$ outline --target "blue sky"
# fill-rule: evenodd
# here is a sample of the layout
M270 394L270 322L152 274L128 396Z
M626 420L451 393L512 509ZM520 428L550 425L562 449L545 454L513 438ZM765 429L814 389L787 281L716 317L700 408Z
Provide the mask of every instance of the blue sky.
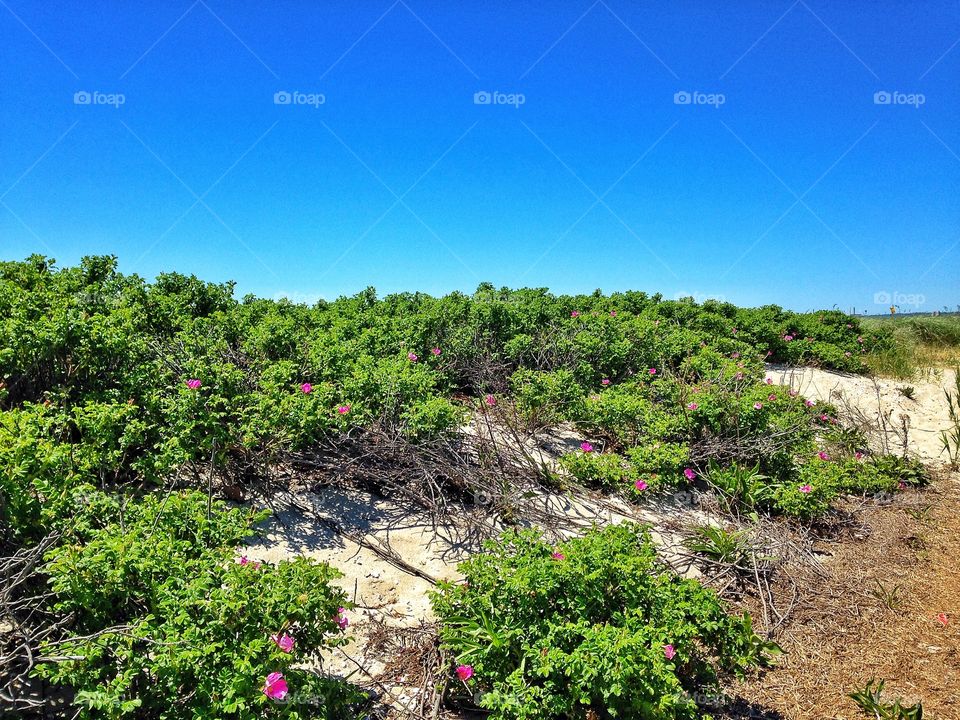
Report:
M149 277L172 270L238 283L238 292L306 300L354 293L370 285L387 292L473 290L479 282L577 292L632 289L803 309L822 307L883 311L890 296L906 311L960 303L960 98L960 6L955 2L644 2L492 2L469 6L420 0L330 3L203 0L149 3L0 2L0 258L18 259L39 251L70 265L86 254L117 254L122 270Z

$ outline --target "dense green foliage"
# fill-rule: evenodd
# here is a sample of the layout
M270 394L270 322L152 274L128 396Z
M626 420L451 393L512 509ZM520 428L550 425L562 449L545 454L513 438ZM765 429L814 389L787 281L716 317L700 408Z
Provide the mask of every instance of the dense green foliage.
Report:
M379 299L373 290L311 306L234 296L232 283L212 284L178 274L162 274L153 283L118 273L114 257L86 257L78 267L62 268L37 255L23 262L0 262L0 546L5 554L32 546L53 532L58 539L42 568L57 598L48 610L70 620L61 646L44 651L61 659L40 665L44 675L77 691L76 702L90 717L256 717L304 712L296 704L270 701L262 691L264 671L285 673L294 697L331 697L345 689L316 687L319 679L295 665L339 637L333 615L342 600L329 586L332 570L302 562L252 569L232 562L236 547L251 531L253 519L215 504L208 518L204 496L157 493L172 482L203 487L210 472L240 484L292 454L376 429L425 445L455 432L487 393L500 420L531 428L574 422L595 444L561 459L568 477L640 498L644 492L692 481L714 488L735 507L813 518L840 493L888 491L924 477L914 464L864 453L862 439L838 426L833 411L764 381L764 361L800 363L863 373L867 356L890 339L840 312L792 313L771 305L749 310L718 302L667 301L641 292L556 297L543 289L506 290L483 284L471 295L398 294ZM554 717L558 701L684 715L693 707L674 694L749 662L745 636L706 592L657 572L645 539L611 533L639 594L605 607L555 607L565 624L541 628L559 643L539 671L551 676L558 661L586 671L596 656L615 664L611 648L622 642L634 653L616 684L594 696L589 673L556 689L510 664L531 650L525 644L483 660L498 711L512 717L511 702L532 692L529 717ZM474 566L477 573L493 557L545 582L571 589L571 603L599 597L586 564L545 565L533 540L518 536ZM628 698L625 691L667 629L677 642L678 663L657 662L657 677ZM269 635L295 628L296 651L279 654ZM569 546L602 569L596 539ZM506 616L491 626L510 633L516 618ZM712 659L691 645L694 637L717 653ZM339 714L348 697L324 707ZM491 583L486 600L504 592Z
M466 580L463 584L444 584L432 599L442 625L442 641L461 666L469 666L473 674L455 694L472 693L496 720L540 720L587 716L659 719L704 717L696 701L717 693L718 672L738 673L766 662L766 653L778 649L754 636L749 617L729 616L715 594L694 581L682 579L660 566L647 533L638 526L618 525L591 532L553 548L532 531L510 532L459 566Z
M349 698L348 693L295 664L323 647L341 642L339 611L346 602L344 594L327 584L338 572L302 558L276 565L236 561L234 547L251 534L252 523L263 517L217 505L207 519L207 496L197 493L154 494L125 505L100 493L92 493L75 517L70 538L48 555L50 583L60 599L55 609L74 618L70 637L44 650L71 660L39 665L43 675L77 689L76 701L88 718L196 718L329 717L317 708L332 710ZM286 702L278 704L260 692L268 675L279 671L290 687ZM283 650L274 639L286 634L294 641L290 651Z

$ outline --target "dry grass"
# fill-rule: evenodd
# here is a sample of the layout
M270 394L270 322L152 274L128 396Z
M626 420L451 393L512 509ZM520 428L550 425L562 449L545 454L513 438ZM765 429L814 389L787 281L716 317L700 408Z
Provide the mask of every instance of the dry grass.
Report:
M852 720L865 717L846 695L875 677L886 680L885 698L902 697L910 702L922 700L927 717L942 720L960 720L960 564L960 478L955 474L942 477L930 490L904 493L891 506L867 505L853 512L854 521L832 541L819 542L816 549L822 554L825 573L811 572L791 578L801 587L801 599L790 622L777 639L787 652L775 670L741 685L737 691L769 713L760 717L806 720L813 718ZM945 612L949 622L945 627L936 617Z

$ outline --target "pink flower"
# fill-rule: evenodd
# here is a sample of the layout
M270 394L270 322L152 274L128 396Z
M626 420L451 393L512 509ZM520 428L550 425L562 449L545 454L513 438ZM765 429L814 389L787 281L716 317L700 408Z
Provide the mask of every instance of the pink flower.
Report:
M936 617L937 621L941 623L945 627L949 624L949 619L947 613L941 611Z
M351 411L351 406L349 405L342 405L337 407L337 412L340 414L346 414Z
M648 488L648 484L643 480L638 480L634 483L636 490L640 491L644 491Z
M820 416L820 420L824 422L828 422L829 420L829 416L826 414L821 414Z
M735 376L735 379L738 380L742 380L744 377L744 373L742 372L737 372Z
M617 313L615 310L611 310L610 312L610 316L613 317L614 317L618 314Z
M863 453L857 450L854 454L855 459L860 460L864 457Z
M410 362L417 362L419 358L418 357L415 353L411 352L409 352L407 357Z
M686 409L693 411L698 409L698 404L694 402L690 402L686 407L688 408Z
M273 672L267 676L263 692L268 698L275 700L283 700L286 696L288 692L288 686L281 673L277 672Z
M857 337L857 342L862 344L863 342L864 344L864 339L860 336Z
M740 357L740 353L738 352L734 352L731 354L731 358L736 359Z
M435 356L440 356L441 354L441 350L439 347L436 347L432 348L431 353Z
M795 397L799 394L798 391L794 390L791 389L789 392L789 396L791 397Z
M737 334L738 330L735 326L733 329L732 327L732 332L733 334Z
M611 382L610 379L606 378L605 378L601 380L601 384L604 386L608 386L610 383Z
M902 491L906 489L907 487L906 483L902 482L904 481L899 481L898 484L898 489Z
M768 357L772 356L773 352L770 350L769 349L766 353L767 358Z
M341 630L345 630L349 624L349 620L345 614L346 613L346 609L342 607L339 607L337 613L334 618L335 622Z
M580 313L579 312L575 310L570 313L571 318L575 318L579 317Z
M670 644L665 644L663 647L663 651L664 655L667 660L672 660L676 653L674 647Z
M657 372L656 368L650 368L647 372L651 375L655 375Z
M812 492L812 486L809 484L804 484L806 485L802 485L799 489L800 492L806 494Z
M693 469L689 468L685 468L683 473L686 478L691 481L696 478L696 473Z
M305 394L310 394L312 391L312 385L309 383L303 383L300 387L301 392Z
M580 449L585 453L589 453L593 451L593 446L588 442L584 442L580 444Z
M185 382L187 387L192 390L198 390L201 386L201 381L198 379L189 379Z
M790 342L795 338L791 335L788 334L783 337L784 341L789 342Z
M240 565L246 565L249 563L249 559L244 555L238 561Z
M559 551L555 551L551 553L551 558L554 560L563 560L565 559L565 555Z
M845 357L851 357L851 352L847 351L844 353Z
M762 409L763 405L761 402L758 402L754 403L753 407L755 410L759 410Z
M825 461L829 461L830 459L829 455L824 451L821 451L817 453L817 457L821 460Z
M811 400L807 399L809 400L805 400L805 405L808 407L813 407L815 404L815 402Z
M474 672L472 666L468 665L459 665L456 669L456 673L459 679L465 682L473 676Z
M768 401L772 401L770 402L776 401L777 397L777 395L772 393L768 396Z
M772 385L773 383L773 382L772 378L769 378L769 377L765 379L765 383L768 385Z
M495 396L491 394L485 395L485 403L491 407L495 406L497 402Z
M282 635L272 635L271 639L283 652L288 653L292 651L295 641L290 635L284 632Z

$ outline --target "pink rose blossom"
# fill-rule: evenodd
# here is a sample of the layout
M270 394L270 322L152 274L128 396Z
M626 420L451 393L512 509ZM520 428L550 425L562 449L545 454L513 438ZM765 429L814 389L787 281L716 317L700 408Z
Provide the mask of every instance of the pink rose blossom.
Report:
M636 490L640 491L644 491L648 488L648 484L643 480L638 480L634 483Z
M351 409L351 405L342 405L337 407L337 412L340 414L345 414L349 413Z
M859 451L858 451L854 453L854 455L855 459L860 460L863 458L863 453Z
M758 402L754 403L753 407L755 410L759 410L762 409L763 405L761 402Z
M575 310L570 313L571 318L575 318L579 317L580 313L579 312Z
M267 676L263 692L268 698L275 700L283 700L286 696L288 692L288 686L281 673L277 672L273 672Z
M665 644L663 647L663 651L664 655L667 660L672 660L676 653L674 647L670 644Z
M694 402L690 402L686 407L688 408L686 409L693 411L698 409L698 404Z
M188 388L192 390L198 390L201 386L201 381L198 379L188 379L185 384Z
M693 481L696 477L696 473L693 469L689 468L685 468L683 472L684 476L689 480Z
M601 380L601 384L604 386L608 386L610 383L611 382L610 379L606 378L605 378Z
M562 553L558 551L553 551L550 557L554 560L564 560L566 556Z
M441 354L441 350L439 347L436 347L432 348L431 353L435 356L440 356Z
M830 461L830 457L825 451L821 451L817 453L817 457L821 460L826 461Z
M468 665L459 665L456 669L456 673L459 679L465 682L473 676L474 672L472 666Z
M736 359L740 357L740 353L738 352L734 352L731 354L731 358Z
M808 484L805 484L799 488L799 492L806 494L812 492L812 486Z
M309 383L302 383L300 387L301 392L305 394L310 394L312 391L312 385Z
M946 627L949 622L948 614L944 612L940 612L936 617L937 621Z
M650 368L647 372L651 375L655 375L657 372L656 368Z
M272 635L271 639L280 649L282 651L286 653L290 653L294 645L294 640L287 632L280 635Z
M588 442L584 442L580 444L580 449L585 453L589 453L593 451L593 446Z
M769 378L769 377L765 379L765 383L768 385L772 385L773 383L773 382L772 378Z
M772 393L768 396L768 401L770 401L772 402L777 400L777 395Z
M346 608L340 607L334 617L335 622L341 630L345 630L349 624L349 620L345 613L346 613Z
M411 352L409 352L407 357L410 362L417 362L419 358L418 357L415 353Z
M492 407L496 405L497 401L494 395L489 394L485 396L485 402L488 406Z
M738 380L742 380L744 377L744 373L742 372L737 372L735 376L735 379Z
M614 317L617 315L617 311L613 310L610 311L610 316L613 317Z
M808 407L813 407L815 404L815 402L811 400L807 399L809 400L805 400L805 405Z

